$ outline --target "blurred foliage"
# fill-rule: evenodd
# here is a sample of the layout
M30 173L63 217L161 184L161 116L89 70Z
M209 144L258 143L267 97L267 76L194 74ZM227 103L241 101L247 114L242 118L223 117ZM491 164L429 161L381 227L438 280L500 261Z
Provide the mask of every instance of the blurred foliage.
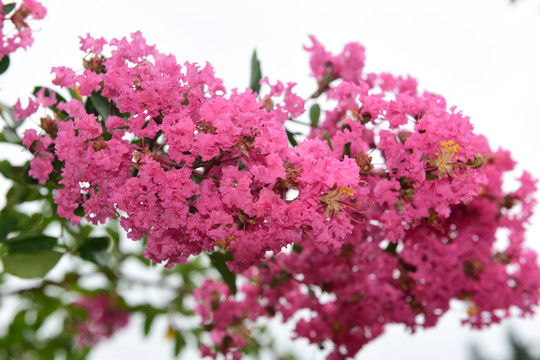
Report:
M540 360L540 355L534 355L531 346L524 343L514 331L508 331L507 338L508 344L510 348L511 354L504 360ZM479 346L475 344L471 348L471 360L496 360L485 356Z

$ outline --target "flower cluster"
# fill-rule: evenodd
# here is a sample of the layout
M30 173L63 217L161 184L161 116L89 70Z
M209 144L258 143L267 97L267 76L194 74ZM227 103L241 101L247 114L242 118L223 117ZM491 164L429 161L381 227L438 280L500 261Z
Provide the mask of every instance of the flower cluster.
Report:
M62 178L55 197L59 214L77 224L83 216L95 225L117 217L130 239L146 241L145 257L169 267L201 252L230 252L229 269L251 280L235 295L222 283L208 281L195 293L202 322L211 332L212 346L204 345L201 352L207 356L219 352L238 358L250 335L250 327L257 318L280 315L286 321L301 309L309 309L312 316L296 321L296 334L322 347L332 343L331 359L340 359L355 355L363 345L382 334L387 323L403 323L411 329L434 326L454 298L469 305L467 323L477 328L502 320L514 306L524 315L532 312L540 297L540 272L535 253L523 246L525 227L531 215L536 181L526 172L520 177L521 187L513 192L502 191L502 179L515 165L508 152L491 150L485 137L474 133L468 117L447 104L442 96L419 91L414 78L364 72L365 52L360 44L348 44L340 55L334 56L312 37L310 66L318 86L311 98L305 100L293 92L294 85L262 79L264 97L251 91L232 90L229 94L208 63L204 67L187 62L180 66L173 56L162 54L146 43L139 32L129 39L112 40L81 38L81 49L86 52L82 74L65 67L54 68L55 84L73 90L73 101L60 101L43 91L25 107L15 105L16 117L30 116L40 107L53 109L54 117L41 118L42 136L31 130L25 133L24 143L37 157L32 161L30 175L45 184L55 159L59 160ZM309 138L290 148L284 122L303 116L306 102L322 102L324 122L313 121ZM499 229L508 229L508 245L502 247L496 238ZM330 101L315 100L323 95Z
M38 2L34 0L23 0L18 6L14 3L5 3L0 0L0 59L5 55L13 52L19 48L26 48L33 44L32 31L28 23L29 19L43 19L47 13L46 9ZM5 27L8 23L9 25Z
M239 272L259 262L267 251L280 252L283 246L309 238L322 252L338 247L353 228L349 213L354 212L368 192L359 175L358 165L353 158L339 159L333 156L325 141L315 139L306 141L296 148L290 148L282 125L289 117L302 115L305 101L292 92L293 83L272 85L267 100L273 107L263 106L252 91L239 92L235 90L229 95L209 64L202 68L195 64L178 65L173 56L161 54L145 42L140 33L134 33L130 41L123 39L110 41L111 57L102 56L105 39L81 38L81 49L87 52L84 70L81 75L66 67L54 68L55 84L74 89L82 97L89 97L99 111L90 112L79 98L59 103L42 93L25 108L17 103L14 109L17 117L29 116L40 107L57 107L56 118L48 118L43 139L38 141L32 131L25 134L25 142L30 149L35 148L37 160L31 164L31 174L43 184L51 168L44 165L54 154L62 164L61 186L55 197L59 214L78 224L81 208L88 220L97 224L114 217L121 217L121 224L132 240L146 239L146 256L157 262L165 261L167 267L186 260L191 255L220 248L232 252L234 260L229 267ZM289 200L291 189L299 192L297 197Z
M247 327L259 317L274 317L277 313L285 321L296 321L296 336L305 338L322 348L330 345L330 359L342 359L354 356L363 346L383 333L387 324L400 323L412 330L434 326L448 309L451 300L462 300L469 308L465 322L477 329L509 317L511 308L518 309L521 316L532 313L540 298L540 272L536 253L523 246L525 227L532 213L536 183L526 171L519 179L521 186L514 192L504 192L502 186L503 176L515 167L507 151L493 151L483 136L474 134L468 118L453 108L447 108L444 98L428 93L418 93L415 80L383 74L363 74L358 65L365 61L360 45L348 45L341 56L332 56L313 39L310 64L321 89L321 80L328 98L337 101L337 106L325 111L325 121L320 128L312 128L311 139L326 138L330 148L325 156L339 160L351 158L357 162L361 181L370 192L362 199L369 207L364 211L347 213L354 224L353 232L346 237L341 247L324 254L303 237L289 252L283 252L242 274L251 281L249 286L234 297L225 291L220 292L220 301L212 305L213 329L225 329L232 324L237 328ZM231 329L228 337L212 337L214 351L235 355L244 343ZM318 199L333 213L347 209L342 200L349 190L336 188ZM233 320L217 317L229 303L235 303ZM309 310L309 316L291 319L299 310ZM499 229L508 229L508 239L501 239ZM331 81L324 80L323 72L332 70ZM357 49L354 61L343 54L351 54L351 49Z
M77 324L77 344L86 347L92 347L102 340L111 337L114 333L128 324L129 318L129 312L123 309L118 302L118 297L113 295L105 294L92 297L84 297L79 299L75 302L74 306L84 310L87 315L86 319Z

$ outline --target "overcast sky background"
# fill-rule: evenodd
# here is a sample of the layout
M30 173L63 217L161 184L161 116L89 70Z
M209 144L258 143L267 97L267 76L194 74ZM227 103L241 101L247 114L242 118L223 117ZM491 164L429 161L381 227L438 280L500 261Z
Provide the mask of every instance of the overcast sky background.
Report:
M150 44L156 44L161 52L174 54L178 61L210 62L227 87L244 89L248 85L250 57L253 49L257 49L264 74L275 80L298 82L299 93L307 97L317 86L309 76L308 57L301 45L309 44L307 34L314 34L330 50L339 53L346 42L359 41L366 47L366 70L372 72L386 71L416 77L421 88L444 95L450 105L456 105L471 118L477 132L485 134L493 146L511 150L521 169L528 169L536 178L540 178L539 144L540 68L540 0L522 0L511 6L509 0L401 0L311 1L275 0L271 2L255 1L144 1L134 0L52 1L42 0L48 11L47 19L31 26L36 30L33 48L13 54L11 69L0 78L0 100L9 104L31 93L34 85L50 85L50 67L62 65L82 69L78 36L88 34L110 38L125 36L140 29ZM495 359L502 359L507 352L505 331L510 325L540 352L540 319L520 321L511 320L480 333L459 327L464 308L458 306L444 317L437 328L408 336L401 326L390 327L388 333L365 347L356 359L448 360L467 359L469 343L476 342ZM173 346L164 339L165 323L160 323L153 330L150 341L142 340L140 322L135 318L131 327L97 348L92 358L103 360L122 358L139 359L151 358L170 359ZM540 222L538 214L533 219L528 236L529 244L540 252ZM306 359L317 359L317 351L310 349L304 353Z

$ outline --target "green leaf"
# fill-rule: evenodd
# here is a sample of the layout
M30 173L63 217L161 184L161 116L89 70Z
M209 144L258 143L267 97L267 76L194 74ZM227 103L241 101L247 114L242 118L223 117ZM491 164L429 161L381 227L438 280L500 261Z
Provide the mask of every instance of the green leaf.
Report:
M106 230L107 234L111 237L114 243L119 243L120 239L120 235L116 228L112 227L107 227ZM116 225L116 223L112 223L115 225Z
M176 357L180 354L181 350L186 346L186 342L182 333L178 331L176 334L175 340L174 355Z
M48 251L42 251L31 253L18 253L5 255L2 260L5 272L21 278L28 279L42 277L46 275L59 261L63 254L56 251L46 250Z
M286 129L285 129L287 136L289 142L293 147L298 146L298 143L294 137L294 134L290 131Z
M108 99L107 99L97 92L93 91L92 94L90 98L92 104L94 108L97 112L102 118L104 120L105 120L109 117L110 113L110 104Z
M70 95L72 99L76 99L79 100L79 96L75 90L71 88L67 88L68 92Z
M259 83L262 78L262 73L260 63L257 56L256 50L254 50L253 53L251 60L251 72L250 87L255 93L259 93L260 89L260 83Z
M95 228L94 226L87 224L89 225L83 225L79 226L81 237L82 235L82 238L86 239L90 238L90 236L92 232Z
M144 323L143 332L146 338L149 335L152 324L156 316L156 313L148 312L146 315Z
M14 228L18 225L20 218L14 214L4 211L0 213L0 240L2 240L6 238L10 232L12 232Z
M108 255L107 251L109 244L109 239L106 237L96 237L87 239L78 249L77 253L84 259L90 261L99 265L106 265L108 259Z
M311 106L309 113L311 124L314 127L318 127L320 116L321 110L320 106L316 103L315 104Z
M327 130L326 132L325 130L323 138L328 142L329 147L333 152L333 147Z
M3 5L2 9L2 13L5 15L9 14L15 7L17 5L14 3L8 3L4 5Z
M7 179L12 179L13 175L12 167L11 163L7 160L4 160L0 161L0 174L1 174Z
M236 294L237 289L236 286L236 274L230 271L226 265L226 261L232 261L233 259L232 254L229 252L225 253L221 252L214 252L208 255L210 256L212 266L216 268L222 277L224 282L227 284L232 294Z
M3 137L3 141L16 144L20 144L23 142L22 141L18 135L10 128L9 127L5 127L2 132Z
M351 158L351 152L350 148L351 144L350 142L344 145L344 156L349 156L347 157Z
M200 177L193 174L189 178L197 184L201 184L203 179L203 178Z
M35 236L31 236L22 238L11 239L6 242L9 254L22 253L33 253L42 251L47 250L52 250L57 243L57 238L44 235L39 235Z
M7 120L1 113L7 114L7 115L11 120L11 125L17 128L24 122L22 121L16 121L14 113L13 108L5 104L0 102L0 107L1 109L0 114L7 122Z
M23 183L15 183L8 191L6 195L6 201L7 199L6 207L8 208L16 204L19 204L24 202L29 201L39 200L43 198L43 196L36 188L28 186Z
M0 74L4 73L9 67L10 63L10 59L8 55L5 55L1 58L0 63Z

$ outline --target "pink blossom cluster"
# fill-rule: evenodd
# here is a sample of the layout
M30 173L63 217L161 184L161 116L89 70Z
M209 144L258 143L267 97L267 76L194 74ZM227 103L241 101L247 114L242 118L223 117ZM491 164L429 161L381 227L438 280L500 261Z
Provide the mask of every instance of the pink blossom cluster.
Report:
M360 178L358 166L354 159L332 157L326 142L316 139L306 141L296 148L290 148L282 124L291 116L299 116L304 110L304 100L292 92L293 83L272 85L269 97L273 108L264 107L251 90L240 92L235 90L225 97L225 89L209 64L203 67L187 62L181 67L171 55L161 54L145 42L140 33L134 33L131 41L124 39L110 41L111 56L106 57L101 54L106 43L104 39L83 38L81 48L88 52L82 75L64 67L54 68L55 84L76 89L81 96L99 96L107 102L112 114L104 118L88 112L78 98L54 105L67 116L62 120L57 116L45 129L44 139L52 138L53 144L46 149L62 162L62 179L55 200L58 205L58 214L78 224L80 217L74 212L81 207L88 220L97 224L118 216L129 238L135 240L146 239L145 256L157 262L165 261L167 266L186 261L190 255L221 248L232 252L234 259L229 268L239 271L259 262L268 250L278 254L284 246L309 237L322 252L338 247L353 228L353 222L333 204L337 198L352 209L359 207L368 190ZM28 116L40 106L50 106L49 97L39 96L24 109L19 103L14 107L18 117ZM42 182L48 177L47 170L32 165L32 175ZM292 188L300 194L293 200L286 198ZM28 138L27 145L32 147L36 140ZM37 155L49 159L41 151Z
M34 0L24 0L12 10L7 13L3 12L4 5L9 5L15 2L4 3L0 0L0 58L8 54L13 52L19 48L26 48L33 44L32 30L27 22L31 19L43 19L47 13L46 9L38 2ZM7 23L10 26L4 27Z
M75 302L74 306L82 309L87 313L87 318L77 324L77 344L84 347L90 347L95 345L102 340L111 337L114 333L128 324L129 318L129 312L121 308L118 296L107 294L103 294L92 297L90 296L80 298Z
M226 288L212 282L205 283L199 291L199 312L206 327L211 329L211 346L205 344L202 349L237 359L246 340L241 336L258 317L273 317L279 314L282 320L296 322L295 334L322 348L330 347L329 360L353 357L363 346L383 333L387 324L402 323L412 331L434 326L448 309L451 300L461 300L469 308L464 322L477 329L509 317L512 309L522 316L532 314L540 298L540 272L536 253L524 246L525 228L536 202L532 195L536 189L536 182L527 171L519 178L520 188L510 192L502 191L503 177L516 166L507 151L492 151L484 136L474 134L468 118L453 108L448 109L443 98L429 93L418 93L415 80L384 74L364 74L357 67L364 59L362 47L347 45L344 54L356 49L356 62L343 55L333 57L313 37L314 45L310 48L312 72L320 84L324 81L323 69L339 69L324 86L328 98L337 101L337 105L326 111L324 124L310 133L313 139L326 137L333 148L326 156L342 159L354 158L359 166L360 178L370 193L363 200L370 208L366 211L347 213L354 222L353 232L346 237L341 247L326 253L320 251L308 237L296 242L292 251L279 253L242 274L251 281L234 297ZM347 207L338 200L334 210L346 211ZM302 310L308 310L309 316L292 317ZM509 235L503 239L499 229L505 229ZM229 318L221 316L223 310Z
M78 224L82 212L87 220L96 224L117 217L131 240L146 240L145 257L169 267L203 251L231 252L230 269L251 280L234 296L224 284L209 280L195 293L202 322L210 330L211 344L202 347L203 355L222 353L237 359L250 336L250 327L257 318L280 315L284 320L296 321L296 334L322 347L331 344L332 360L355 355L363 345L382 334L387 323L403 323L412 330L435 325L453 298L468 304L467 323L477 328L502 320L514 306L523 316L532 312L539 299L540 273L535 253L524 246L525 229L533 210L536 182L527 171L519 178L522 187L512 192L503 191L502 177L515 166L508 152L491 150L485 137L475 134L468 117L447 104L443 96L418 91L414 78L364 72L364 47L349 43L340 55L334 56L312 37L310 66L318 86L311 98L304 99L293 92L294 84L261 80L263 95L233 89L229 95L210 65L178 64L173 56L163 54L147 44L139 32L129 39L112 40L81 38L81 49L86 52L82 74L65 67L54 68L56 85L73 89L76 97L67 103L41 92L23 108L19 102L14 108L17 118L31 116L40 107L55 107L55 116L41 118L42 136L30 130L25 133L24 143L39 159L31 162L31 175L42 183L47 182L55 158L61 163L61 178L55 198L60 215ZM313 125L310 138L291 148L282 125L289 119L302 118L306 102L320 101L324 111L322 126ZM310 310L310 317L296 320L292 316L302 309ZM507 244L501 245L500 229L507 229ZM290 244L293 251L281 251Z

